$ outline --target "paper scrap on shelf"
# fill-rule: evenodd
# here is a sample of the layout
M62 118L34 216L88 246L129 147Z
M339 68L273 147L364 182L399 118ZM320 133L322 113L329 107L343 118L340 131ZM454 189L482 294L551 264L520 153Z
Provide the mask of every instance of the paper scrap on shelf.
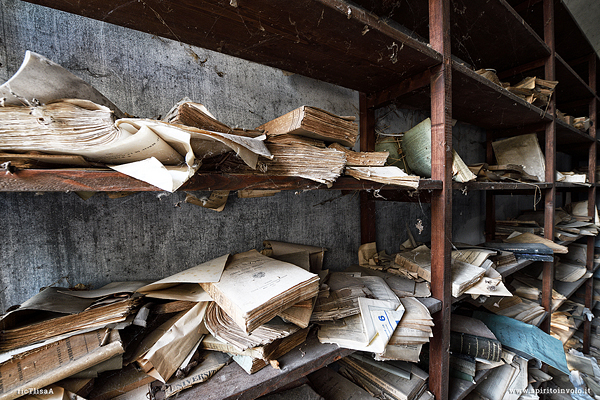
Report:
M513 164L522 165L527 173L536 177L541 182L545 182L545 159L542 153L536 134L528 134L513 137L492 142L492 145L498 164Z
M220 257L200 264L196 266L183 271L140 288L139 287L138 292L148 295L152 292L157 292L165 289L169 289L182 284L197 284L205 282L217 282L219 281L229 257L229 253Z
M27 50L22 63L18 70L10 79L0 86L0 98L5 98L5 105L14 105L19 106L23 105L22 98L33 104L35 99L43 104L59 99L85 99L109 108L119 119L124 114L103 95L89 84L56 63L37 53Z

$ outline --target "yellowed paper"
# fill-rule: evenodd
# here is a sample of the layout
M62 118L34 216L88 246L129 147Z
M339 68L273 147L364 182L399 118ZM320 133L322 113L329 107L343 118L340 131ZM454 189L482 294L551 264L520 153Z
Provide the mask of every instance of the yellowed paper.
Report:
M473 286L465 291L464 293L469 294L475 298L480 295L491 296L512 296L512 293L507 289L502 280L502 276L494 269L490 267L486 271L483 277Z
M327 249L323 247L297 244L270 240L266 240L262 242L265 249L262 254L279 259L283 256L295 253L304 252L308 252L310 261L310 271L314 273L319 273L322 269L323 261L325 252Z
M377 254L376 242L367 243L360 246L358 250L358 258L360 266L367 266L370 264L370 260Z
M498 164L512 164L523 165L524 169L527 173L536 177L541 182L545 182L545 159L540 147L536 134L528 134L500 140L493 142L492 145Z
M221 191L213 191L208 198L199 198L189 193L186 195L185 202L196 205L213 210L219 212L223 211L227 201L230 191L225 190Z
M477 176L471 172L469 168L455 150L453 148L452 153L452 168L453 178L455 181L463 183L476 180Z
M346 174L354 177L360 180L368 180L385 184L391 184L413 188L417 188L419 185L420 176L406 174L402 169L394 166L372 167L349 167L346 168Z
M154 157L139 161L118 165L110 165L110 168L116 171L132 177L150 184L168 192L174 192L195 174L197 167L192 167L166 166Z
M225 255L220 257L203 263L148 285L141 287L138 292L146 294L150 292L167 289L180 284L193 283L197 284L203 282L218 282L220 279L230 254Z
M153 367L154 375L150 369L147 373L164 382L168 381L188 355L191 348L196 345L203 335L208 333L203 327L202 323L207 308L208 302L203 302L197 304L174 323L156 342L144 355L141 359L141 363L145 364L148 363Z
M236 323L239 327L248 332L267 322L279 312L300 301L306 300L317 295L319 279L318 275L309 272L295 265L265 256L255 250L245 252L234 255L228 263L219 282L201 283L202 286Z
M122 112L102 94L90 85L58 64L37 53L27 50L22 63L18 70L9 80L0 86L0 98L6 98L5 104L19 106L23 104L21 98L33 102L34 98L43 104L58 99L72 98L77 99L85 99L107 107L113 111L118 118L123 116Z
M282 191L280 190L238 190L237 192L238 198L250 198L269 197L273 196Z
M197 283L184 283L164 289L150 291L144 293L146 297L171 300L177 300L199 302L213 301L212 299L206 291Z
M166 399L167 398L173 396L183 390L205 381L209 379L224 366L227 364L229 357L225 354L217 352L210 352L204 360L189 373L187 377L180 379L173 379L168 382L164 389Z

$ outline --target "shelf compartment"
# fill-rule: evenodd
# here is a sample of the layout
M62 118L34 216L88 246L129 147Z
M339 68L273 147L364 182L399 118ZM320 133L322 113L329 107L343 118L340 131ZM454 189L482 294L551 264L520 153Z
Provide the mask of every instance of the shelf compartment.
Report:
M164 0L149 0L124 3L118 0L93 0L77 4L67 0L29 0L29 2L80 15L216 51L363 92L378 91L440 63L443 57L424 43L413 38L361 8L340 0L305 0L290 2L282 2L275 0L232 1L226 0Z
M567 61L579 58L584 55L591 54L595 51L583 32L562 0L554 0L554 15L555 39L556 53L561 54ZM543 13L543 2L539 1L507 0L542 39L543 37L544 28Z
M556 81L558 81L555 91L553 95L556 99L556 105L557 109L575 117L589 116L589 104L596 96L590 87L582 78L563 58L556 54ZM545 72L543 66L524 71L504 80L514 85L526 77L534 76L540 78L545 78Z
M17 171L13 173L0 173L0 191L38 191L42 192L89 191L109 192L116 191L162 191L159 188L112 170L50 169L27 169ZM324 184L301 178L263 175L221 174L215 173L198 173L181 187L179 191L212 190L269 189L280 190L306 190L323 189L346 190L362 190L397 189L414 191L415 189L383 184L342 176L329 188ZM418 190L433 190L442 188L442 182L429 179L420 179Z
M453 0L450 9L451 41L451 53L476 69L483 68L491 68L502 71L550 56L550 49L535 31L524 22L522 17L504 0L497 0L487 1L484 8L479 0ZM411 2L385 2L373 0L356 0L354 1L382 18L390 18L415 33L426 41L429 37L429 17L428 2L423 1ZM500 37L503 38L503 46L492 46Z
M501 274L503 278L505 278L510 275L530 265L535 261L532 260L521 260L514 263L509 264L501 266L496 268L496 271Z
M578 145L579 146L590 146L594 142L594 138L591 137L588 132L582 131L576 128L557 118L556 121L556 136L557 144L562 148L557 148L557 151L569 152L567 151L563 151L565 145L573 145L576 149ZM589 151L589 148L586 148L585 151Z
M586 36L581 29L564 3L560 0L555 0L554 4L555 28L556 53L560 55L576 72L585 82L589 82L589 71L587 62L581 62L583 58L594 56L597 60L596 69L596 76L600 76L600 63L593 47ZM521 0L508 0L517 10L519 13L541 38L543 35L543 5L541 1L537 2L528 2ZM594 89L597 94L600 90L600 80L597 80L597 87Z
M543 110L530 104L498 85L481 76L462 64L453 60L452 65L453 72L452 79L453 92L452 97L452 114L454 119L476 125L483 128L492 129L521 128L530 125L552 121L552 117ZM428 110L431 99L429 88L422 88L414 91L398 98L397 102L409 108L416 108Z
M557 103L557 108L561 109L561 104L574 102L582 100L588 100L588 104L584 107L573 107L569 110L579 114L574 117L584 116L589 114L589 110L588 105L591 100L597 97L586 81L584 81L580 75L558 54L556 54L556 73L558 84L556 87ZM568 108L563 111L569 111Z

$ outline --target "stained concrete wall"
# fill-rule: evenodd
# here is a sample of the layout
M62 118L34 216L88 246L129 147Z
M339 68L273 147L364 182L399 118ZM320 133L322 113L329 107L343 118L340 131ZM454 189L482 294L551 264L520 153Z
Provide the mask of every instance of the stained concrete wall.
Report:
M343 195L337 191L291 192L260 199L239 199L232 194L224 211L219 213L184 203L185 193L141 193L113 200L100 193L84 202L73 193L0 193L0 227L3 233L0 249L0 311L22 302L37 292L39 288L57 282L61 285L81 283L99 286L114 280L158 279L214 257L260 247L265 238L327 247L326 268L342 269L355 262L360 236L358 195ZM5 0L0 3L2 31L0 38L0 80L5 81L18 69L26 49L35 51L62 65L97 88L125 112L141 117L157 117L164 114L185 95L207 106L217 118L230 125L251 128L304 104L320 107L341 115L358 115L358 93L307 78L150 35L14 0ZM429 204L377 203L378 247L392 253L407 237L407 226L419 241L428 242L430 235ZM482 237L481 194L457 194L453 233L455 240L477 243ZM466 161L474 162L482 159L481 130L459 124L455 131L455 142ZM383 119L379 125L396 132L407 130L424 115L394 108L393 118ZM417 227L420 219L424 228L421 232Z

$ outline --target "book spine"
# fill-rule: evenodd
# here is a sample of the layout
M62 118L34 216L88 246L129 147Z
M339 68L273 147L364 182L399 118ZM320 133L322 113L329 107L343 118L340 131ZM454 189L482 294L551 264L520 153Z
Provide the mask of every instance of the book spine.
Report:
M450 351L452 352L469 355L473 357L481 358L493 361L500 361L502 350L502 345L498 340L457 332L451 332L450 343Z
M77 335L57 342L25 355L21 358L8 361L0 365L0 399L13 399L25 394L24 390L39 389L52 383L65 378L109 359L116 355L124 352L123 346L119 339L102 346L104 329L84 334Z
M304 107L300 107L268 122L262 125L257 128L263 130L267 136L272 136L290 133L300 128L301 128L303 117L304 119Z
M345 371L350 374L345 376L354 381L371 393L373 389L377 392L384 394L397 400L407 400L407 394L402 392L400 388L373 373L372 370L376 369L358 361L352 360L349 356L338 361L343 365ZM357 382L361 380L362 384Z

